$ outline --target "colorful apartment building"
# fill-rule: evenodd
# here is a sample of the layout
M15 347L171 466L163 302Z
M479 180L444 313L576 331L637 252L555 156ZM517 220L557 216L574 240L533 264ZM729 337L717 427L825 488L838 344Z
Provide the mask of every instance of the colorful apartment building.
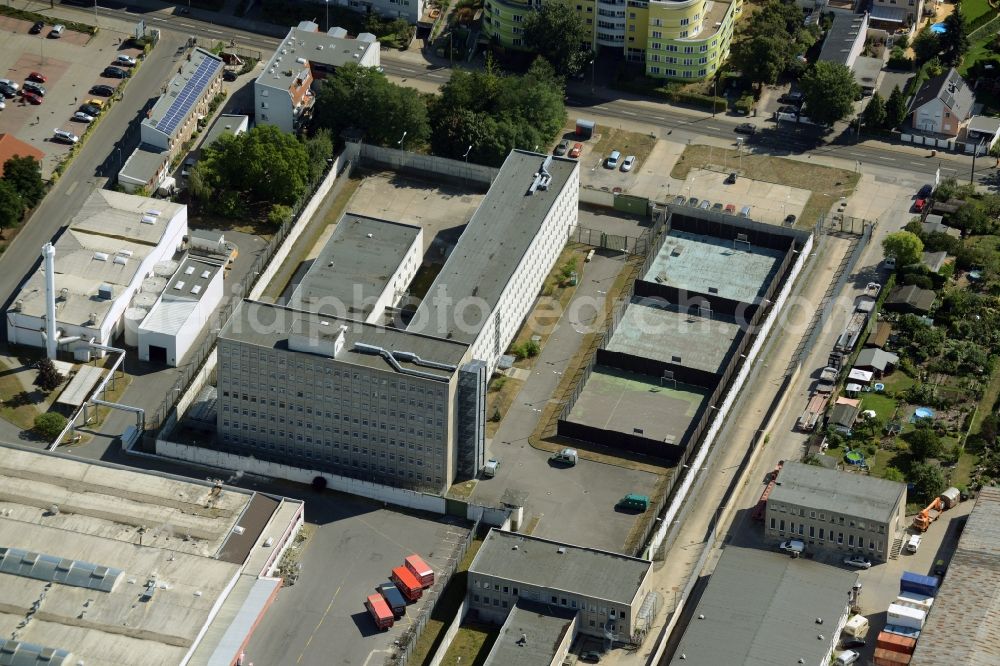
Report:
M643 64L647 77L680 80L695 80L712 76L728 56L735 23L742 9L742 0L562 0L574 7L592 33L592 46L596 52L602 48L621 49L629 62ZM509 49L523 49L523 23L527 14L540 6L542 0L486 0L483 30L496 44Z

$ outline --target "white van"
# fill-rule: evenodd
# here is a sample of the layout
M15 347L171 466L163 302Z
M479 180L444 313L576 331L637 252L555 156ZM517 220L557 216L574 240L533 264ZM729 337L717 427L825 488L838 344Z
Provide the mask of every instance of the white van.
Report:
M909 553L915 553L917 552L921 542L921 535L911 535L908 540L906 544L906 551Z
M65 30L65 26L61 24L55 24L48 35L49 38L55 39L60 38Z
M788 553L794 558L800 557L804 552L804 542L800 540L787 540L780 544L779 549Z
M742 218L749 218L752 206L745 206L741 208L739 216Z
M609 156L606 160L605 164L606 168L611 169L616 169L621 159L621 153L615 149Z

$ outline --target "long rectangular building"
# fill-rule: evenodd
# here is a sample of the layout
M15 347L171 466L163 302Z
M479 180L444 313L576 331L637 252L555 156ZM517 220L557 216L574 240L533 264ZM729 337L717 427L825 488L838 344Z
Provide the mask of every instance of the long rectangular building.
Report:
M407 329L390 328L377 323L404 293L420 261L421 229L352 215L345 216L317 260L292 295L288 307L244 301L218 336L218 444L227 451L387 485L441 492L457 478L472 478L484 463L486 383L501 354L507 349L562 249L570 227L577 221L578 162L513 150Z

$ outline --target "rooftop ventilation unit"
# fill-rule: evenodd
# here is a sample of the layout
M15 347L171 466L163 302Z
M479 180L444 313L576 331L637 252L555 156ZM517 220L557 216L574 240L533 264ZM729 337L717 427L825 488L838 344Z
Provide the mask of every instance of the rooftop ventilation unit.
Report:
M195 269L194 266L188 266L184 271L186 275L190 275L193 274Z
M99 299L106 300L111 300L113 296L113 290L111 285L105 283L100 285L99 285L97 293Z
M157 210L149 210L144 213L147 215L157 217L161 215L161 211Z
M117 255L126 257L127 258L131 258L134 254L132 250L125 249L121 249L117 251Z
M158 217L147 214L142 216L141 223L146 224L155 224Z
M118 265L126 265L129 257L122 255L116 255L114 259L114 263Z
M185 286L185 282L183 281L179 281L174 284L173 288L176 290L181 290Z
M210 277L211 273L211 271L206 269L201 273L201 277L202 279L206 279Z
M95 252L93 256L94 260L102 261L106 262L110 256L108 253L100 252Z
M190 289L191 293L196 295L199 294L202 288L201 285L195 285Z

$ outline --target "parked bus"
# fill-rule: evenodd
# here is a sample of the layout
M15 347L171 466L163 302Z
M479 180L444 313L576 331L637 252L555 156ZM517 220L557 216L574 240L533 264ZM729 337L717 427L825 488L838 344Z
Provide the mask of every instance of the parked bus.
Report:
M373 594L368 596L365 602L365 606L372 617L377 627L381 630L386 630L392 627L394 622L394 616L387 603L380 594Z
M416 578L421 585L425 588L431 587L434 582L434 572L418 554L412 554L404 559L404 564Z
M406 566L400 566L393 569L390 578L409 601L416 601L422 596L422 588L419 582Z

